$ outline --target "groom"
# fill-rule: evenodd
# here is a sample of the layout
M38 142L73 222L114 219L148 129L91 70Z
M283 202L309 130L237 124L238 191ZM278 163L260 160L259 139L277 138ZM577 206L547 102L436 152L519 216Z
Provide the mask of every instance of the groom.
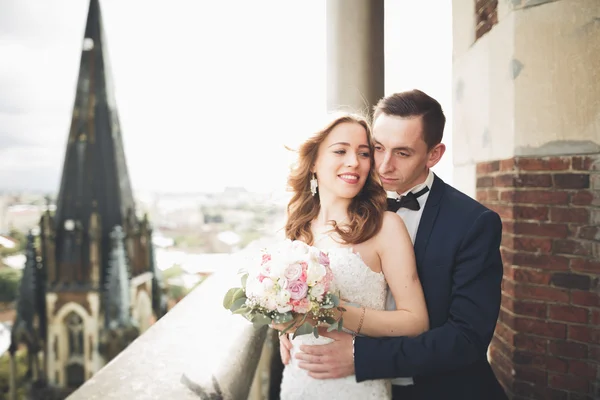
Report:
M404 337L373 338L352 336L342 332L322 333L335 340L330 344L319 346L301 346L302 353L297 354L301 367L318 379L338 378L355 374L357 381L394 378L392 389L394 399L403 400L417 399L421 400L453 399L462 400L507 399L488 362L486 353L494 331L500 307L503 268L499 249L502 231L501 221L497 214L445 183L430 171L445 153L445 145L441 143L446 119L438 101L417 89L391 95L380 100L374 111L375 164L385 189L396 194L397 199L388 199L389 207L401 215L413 240L419 276L424 289L430 320L430 330L414 338ZM289 341L282 337L281 355L284 363L289 362ZM396 308L390 295L387 309Z

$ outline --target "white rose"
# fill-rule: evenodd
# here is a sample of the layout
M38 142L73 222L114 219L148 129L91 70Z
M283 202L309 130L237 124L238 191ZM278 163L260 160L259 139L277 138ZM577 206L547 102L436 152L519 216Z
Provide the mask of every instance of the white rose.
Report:
M277 300L276 300L279 306L287 306L288 301L289 303L290 297L291 295L289 291L285 290L280 290L280 291L277 295Z
M307 281L310 285L311 284L318 282L326 275L326 270L324 266L318 263L312 262L311 262L308 267L307 272Z
M324 286L320 284L316 284L318 285L313 286L310 291L310 295L316 298L318 300L316 301L321 301L325 291L324 288Z

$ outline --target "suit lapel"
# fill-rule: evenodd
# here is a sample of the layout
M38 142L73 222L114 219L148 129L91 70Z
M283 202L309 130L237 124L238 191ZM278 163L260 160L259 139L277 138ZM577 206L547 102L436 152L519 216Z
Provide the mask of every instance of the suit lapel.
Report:
M422 264L426 249L432 229L438 214L442 197L445 190L445 183L435 174L434 180L421 217L418 228L414 246L417 266L420 271Z

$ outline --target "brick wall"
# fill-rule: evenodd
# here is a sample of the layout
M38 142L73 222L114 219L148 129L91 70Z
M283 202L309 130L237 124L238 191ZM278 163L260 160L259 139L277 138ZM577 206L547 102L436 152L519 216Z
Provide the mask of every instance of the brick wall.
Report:
M498 0L475 0L475 20L476 24L475 29L476 30L475 41L491 30L494 25L498 23L497 9L498 5Z
M504 272L501 312L490 351L494 370L513 399L600 399L600 155L563 157L517 158L477 164L477 199L499 213L503 220L503 239L501 248L504 262Z

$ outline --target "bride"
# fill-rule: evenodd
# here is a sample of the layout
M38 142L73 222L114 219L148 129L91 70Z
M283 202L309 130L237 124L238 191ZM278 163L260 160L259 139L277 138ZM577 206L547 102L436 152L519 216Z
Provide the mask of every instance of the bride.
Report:
M343 326L357 335L375 336L415 336L428 329L428 317L423 293L417 273L412 243L403 221L397 214L386 211L386 194L379 182L373 167L372 143L369 125L364 119L353 115L344 115L333 120L323 129L300 146L298 163L289 176L289 185L293 191L293 196L288 205L288 219L286 225L286 235L288 239L303 241L328 253L336 287L345 301L358 307L344 304ZM292 362L285 366L281 388L281 400L304 399L391 399L391 392L389 380L356 382L354 376L338 379L319 380L309 377L306 371L299 368L294 357L301 344L325 344L331 342L330 338L299 335L292 342ZM391 291L398 308L394 311L384 311L387 291ZM273 326L281 330L285 325Z

